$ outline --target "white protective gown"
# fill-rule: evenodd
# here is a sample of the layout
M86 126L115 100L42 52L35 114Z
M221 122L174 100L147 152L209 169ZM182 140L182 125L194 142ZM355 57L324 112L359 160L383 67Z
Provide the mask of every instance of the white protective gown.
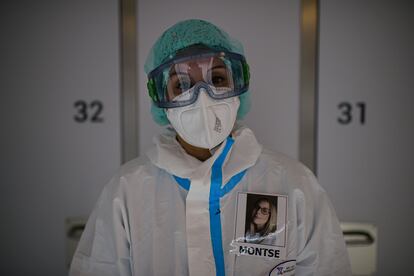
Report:
M202 162L188 155L178 143L173 132L158 137L154 148L144 157L128 162L104 189L89 219L73 259L70 272L70 276L85 275L107 276L122 275L193 275L314 275L351 275L349 261L341 230L336 215L326 194L310 171L299 163L283 155L262 149L251 130L240 126L226 141L216 149L212 157ZM244 255L238 256L230 252L235 233L235 221L237 196L239 192L248 192L288 195L287 214L287 257L282 260L273 258Z

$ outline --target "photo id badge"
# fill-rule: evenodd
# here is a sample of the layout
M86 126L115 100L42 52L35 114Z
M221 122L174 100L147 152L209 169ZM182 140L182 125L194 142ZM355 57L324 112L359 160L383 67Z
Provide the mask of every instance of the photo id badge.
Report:
M287 205L288 199L285 195L239 192L237 200L237 209L234 238L231 244L233 248L230 252L237 255L242 255L271 258L285 260L287 253L286 247L287 239Z

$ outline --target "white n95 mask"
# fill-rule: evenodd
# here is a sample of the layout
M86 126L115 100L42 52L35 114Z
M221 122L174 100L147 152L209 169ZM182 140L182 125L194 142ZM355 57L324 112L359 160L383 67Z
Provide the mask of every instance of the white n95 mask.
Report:
M240 101L238 97L234 97L218 100L212 99L203 86L198 92L198 98L195 103L187 106L166 109L166 114L171 124L181 138L191 145L203 148L211 149L223 142L230 134L235 123L238 109L240 105ZM193 87L188 91L176 97L188 97L193 92ZM216 90L216 88L209 86L210 89Z

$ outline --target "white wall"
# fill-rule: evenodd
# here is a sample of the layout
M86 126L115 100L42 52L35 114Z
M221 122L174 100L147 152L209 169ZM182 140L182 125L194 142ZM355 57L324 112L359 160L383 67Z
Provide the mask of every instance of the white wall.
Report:
M89 1L74 0L70 1L0 1L0 89L1 93L0 110L1 139L0 144L0 206L1 218L0 275L67 275L65 239L65 218L72 216L88 216L102 188L120 164L119 104L119 23L118 0L101 0ZM102 123L77 123L73 118L77 112L73 104L78 100L90 101L97 100L103 102Z
M320 1L321 6L319 66L319 90L318 175L321 183L328 191L342 221L370 222L378 226L378 275L414 275L414 269L411 264L413 242L410 234L414 232L413 214L414 204L412 197L414 193L414 149L412 145L414 138L414 80L413 75L414 53L414 6L412 1L326 1ZM337 106L340 102L349 102L353 104L353 121L347 125L338 123L337 118L343 116ZM364 102L366 106L366 117L365 124L360 123L360 109L354 105L358 102Z
M152 121L150 113L150 101L147 95L146 84L147 79L142 67L150 48L163 31L177 22L185 19L196 18L210 21L224 29L232 36L241 41L245 48L246 57L251 69L251 89L253 104L252 109L246 120L247 125L253 129L259 141L270 148L278 150L294 157L298 157L299 83L299 16L300 12L299 1L285 0L281 1L265 0L254 1L240 0L225 1L215 0L210 1L190 0L167 1L153 0L139 0L138 5L138 73L139 93L140 155L152 144L152 137L163 130Z

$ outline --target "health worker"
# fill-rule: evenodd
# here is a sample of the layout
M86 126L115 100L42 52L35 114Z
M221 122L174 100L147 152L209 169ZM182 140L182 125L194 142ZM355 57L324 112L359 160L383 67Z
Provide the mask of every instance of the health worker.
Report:
M71 265L70 276L136 275L192 275L351 275L348 257L341 229L330 201L310 170L298 162L282 154L265 149L260 145L251 129L239 122L249 110L250 98L256 91L249 91L249 68L241 44L215 25L202 20L185 20L174 25L165 31L155 43L150 52L145 65L148 76L148 92L152 102L151 113L158 124L167 126L164 133L154 139L155 145L139 158L126 163L105 187L87 223ZM244 242L247 217L245 199L249 194L265 195L277 198L277 214L276 245L263 245Z

